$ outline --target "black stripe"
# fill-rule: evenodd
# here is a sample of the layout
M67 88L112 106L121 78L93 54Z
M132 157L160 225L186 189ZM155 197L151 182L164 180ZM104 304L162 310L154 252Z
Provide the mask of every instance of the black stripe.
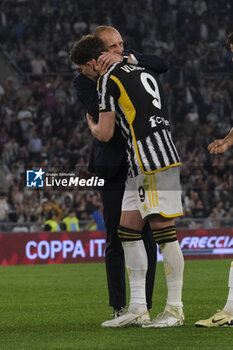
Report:
M169 149L169 147L167 143L164 135L162 131L161 132L161 136L160 134L163 143L165 152L169 160L169 164L170 163L169 165L175 163L174 162L174 161L172 157L171 153ZM170 140L169 136L168 138L169 142ZM170 142L171 148L172 148L171 142Z
M141 233L136 234L138 233L130 233L118 230L118 232L120 235L124 235L129 237L134 236L139 236L140 234Z
M158 237L158 239L163 237L166 236L171 235L175 235L176 234L176 230L174 231L170 231L158 234L153 234L153 237L157 239Z
M177 241L177 236L176 238L172 238L164 239L160 241L159 242L155 240L155 242L159 244L163 244L171 242Z
M174 226L168 226L164 228L154 230L153 233L153 234L156 233L154 234L159 233L169 230L173 230L176 229L176 226L172 225Z
M180 159L177 151L173 144L171 137L168 131L167 130L168 139L169 137L170 144L172 148L176 158L176 162L180 162Z
M142 240L141 236L140 238L128 238L130 239L126 238L123 238L119 237L122 242L137 241Z
M157 235L168 232L172 231L176 231L176 230L175 226L174 228L170 228L169 226L169 228L165 230L165 229L161 231L153 231L153 233Z
M162 236L159 237L155 236L154 235L154 240L156 240L156 241L171 237L175 236L176 238L176 233L172 233L174 234L169 234Z
M131 229L124 227L120 225L118 227L119 230L126 232L125 233L140 234L141 234L141 231Z
M128 234L120 233L118 230L118 236L122 238L122 237L132 239L130 238L134 238L137 239L135 238L141 239L141 235L139 234L140 235L132 234Z

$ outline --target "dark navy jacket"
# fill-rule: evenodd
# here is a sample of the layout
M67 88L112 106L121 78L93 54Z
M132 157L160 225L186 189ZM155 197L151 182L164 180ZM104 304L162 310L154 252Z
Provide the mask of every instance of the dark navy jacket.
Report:
M108 143L101 142L96 139L93 142L90 156L89 167L89 171L95 173L99 178L109 179L117 176L120 171L127 168L125 140L121 134L120 130L116 124L113 138ZM98 99L96 87L96 83L87 77L82 73L80 73L74 77L74 86L77 92L78 98L90 115L98 122L99 110L98 103ZM153 55L144 55L130 50L127 52L133 53L137 60L139 66L150 68L158 74L165 73L168 69L168 62L160 57Z

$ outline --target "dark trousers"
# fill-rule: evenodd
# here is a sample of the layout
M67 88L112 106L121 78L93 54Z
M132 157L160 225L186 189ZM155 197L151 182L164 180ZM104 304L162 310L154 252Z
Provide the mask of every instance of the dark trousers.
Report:
M107 235L106 242L105 259L109 296L109 305L116 309L126 305L125 267L124 256L124 252L117 232L121 215L121 207L125 185L125 177L118 176L118 177L105 180L104 188L101 192L104 210L104 217ZM147 253L148 261L148 269L146 279L146 296L148 309L152 308L152 297L153 291L157 257L157 248L153 238L152 233L148 224L146 224L143 230L142 236Z

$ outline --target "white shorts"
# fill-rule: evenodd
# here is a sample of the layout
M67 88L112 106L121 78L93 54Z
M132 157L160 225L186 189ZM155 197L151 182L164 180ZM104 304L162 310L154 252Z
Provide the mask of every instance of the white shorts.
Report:
M152 214L159 214L165 217L171 218L183 215L183 212L181 196L180 175L180 166L176 166L150 175L145 174L141 174L133 178L127 178L125 188L122 205L122 211L128 211L139 210L141 214L142 218L144 218Z

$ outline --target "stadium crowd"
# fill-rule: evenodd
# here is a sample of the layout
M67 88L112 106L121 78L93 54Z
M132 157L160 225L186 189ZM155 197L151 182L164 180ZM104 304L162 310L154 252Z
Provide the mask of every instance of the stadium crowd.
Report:
M209 156L207 146L213 139L224 137L233 123L233 82L230 76L233 71L232 54L225 46L226 35L232 30L233 5L230 1L214 0L181 1L177 0L150 0L133 3L128 0L110 1L102 1L93 7L93 0L43 0L39 2L34 0L2 1L0 9L0 37L2 52L6 52L11 62L23 72L21 85L14 76L0 82L0 222L12 222L21 223L33 221L42 225L49 211L54 211L54 205L61 209L62 217L67 215L70 210L74 210L78 219L90 221L94 212L101 209L99 192L94 189L87 191L73 188L67 189L31 190L26 188L25 170L43 168L47 172L75 172L78 176L88 178L87 166L92 138L87 126L85 112L76 97L72 82L76 69L68 62L68 53L75 40L92 31L97 25L104 24L115 26L122 33L127 47L146 53L153 53L166 58L170 63L170 71L161 77L167 98L169 116L173 129L174 139L182 160L182 179L184 211L185 217L196 218L231 218L233 209L232 176L233 154L229 151L220 156Z

